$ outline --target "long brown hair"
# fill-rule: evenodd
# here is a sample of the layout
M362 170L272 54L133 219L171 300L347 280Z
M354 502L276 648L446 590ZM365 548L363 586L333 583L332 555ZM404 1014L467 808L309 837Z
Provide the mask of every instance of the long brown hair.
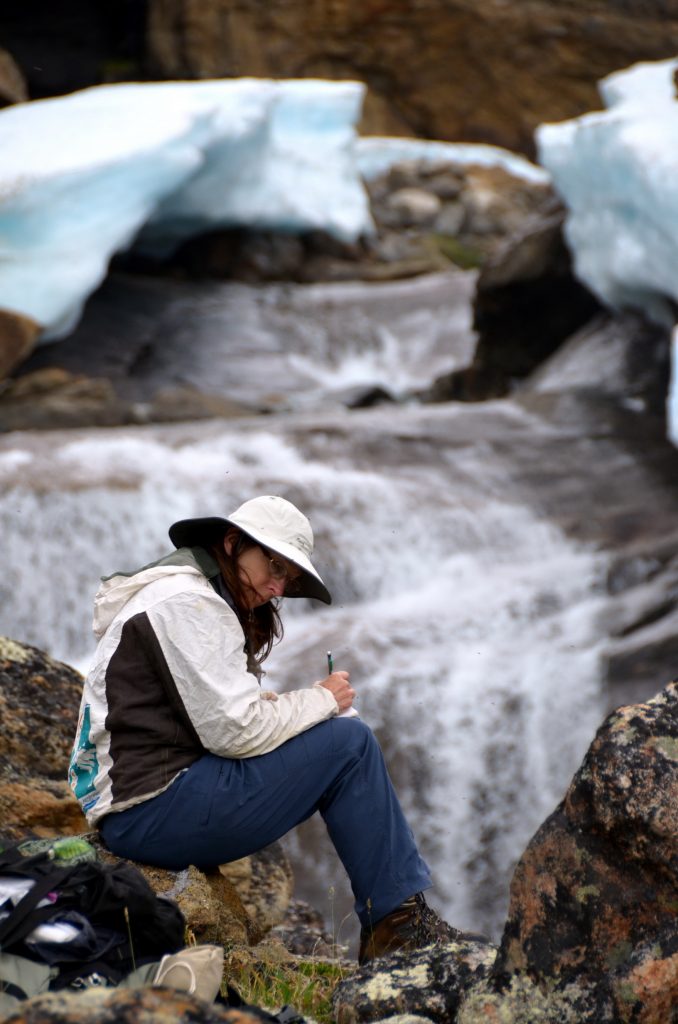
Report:
M240 579L238 567L238 557L247 550L257 546L256 542L232 526L222 538L211 546L210 550L218 565L224 581L234 600L238 616L246 638L246 648L248 656L248 667L259 676L261 667L275 643L283 637L283 626L276 606L271 601L253 608L249 607L247 599L247 585ZM230 554L225 550L224 539L230 535L233 541Z

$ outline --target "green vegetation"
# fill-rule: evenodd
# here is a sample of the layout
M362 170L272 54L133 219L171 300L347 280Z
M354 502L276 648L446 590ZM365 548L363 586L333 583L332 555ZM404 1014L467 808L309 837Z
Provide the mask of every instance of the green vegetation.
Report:
M463 243L456 237L450 235L434 234L432 238L437 248L446 259L463 269L474 269L482 266L486 255L477 247Z
M358 965L346 960L327 960L310 957L297 957L266 942L251 949L227 949L224 974L224 992L227 984L236 989L245 1002L266 1008L275 1012L285 1005L291 1005L303 1015L312 1018L320 1024L333 1024L332 995L337 984L352 974Z

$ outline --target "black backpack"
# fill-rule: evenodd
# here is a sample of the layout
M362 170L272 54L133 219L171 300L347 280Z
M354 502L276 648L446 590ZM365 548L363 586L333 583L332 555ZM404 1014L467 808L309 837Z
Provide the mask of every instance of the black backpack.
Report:
M141 965L160 960L164 954L175 952L184 947L185 919L176 903L155 893L140 871L124 861L109 864L97 861L95 849L80 838L46 841L30 841L3 848L0 840L0 884L9 878L28 880L33 883L29 891L12 906L8 901L0 905L0 952L48 964L55 969L49 989L60 989L91 977L99 979L97 983L114 985ZM71 931L79 933L76 941L48 942L34 940L34 929L45 923L71 925Z

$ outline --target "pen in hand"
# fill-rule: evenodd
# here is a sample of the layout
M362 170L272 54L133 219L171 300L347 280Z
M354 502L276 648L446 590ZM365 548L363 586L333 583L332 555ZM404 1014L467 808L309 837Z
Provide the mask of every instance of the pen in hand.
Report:
M331 675L333 672L333 657L331 651L327 651L327 657L328 675Z

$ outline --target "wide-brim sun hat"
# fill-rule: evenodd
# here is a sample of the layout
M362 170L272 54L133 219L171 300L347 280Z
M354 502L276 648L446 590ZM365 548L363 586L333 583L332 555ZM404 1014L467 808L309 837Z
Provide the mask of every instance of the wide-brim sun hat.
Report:
M279 555L299 568L302 574L298 582L299 586L294 595L289 596L314 598L331 605L331 595L310 559L314 543L313 533L309 520L293 503L279 496L265 495L248 500L226 517L205 517L181 520L170 526L169 535L175 547L209 546L219 540L230 526L236 527L263 547Z

